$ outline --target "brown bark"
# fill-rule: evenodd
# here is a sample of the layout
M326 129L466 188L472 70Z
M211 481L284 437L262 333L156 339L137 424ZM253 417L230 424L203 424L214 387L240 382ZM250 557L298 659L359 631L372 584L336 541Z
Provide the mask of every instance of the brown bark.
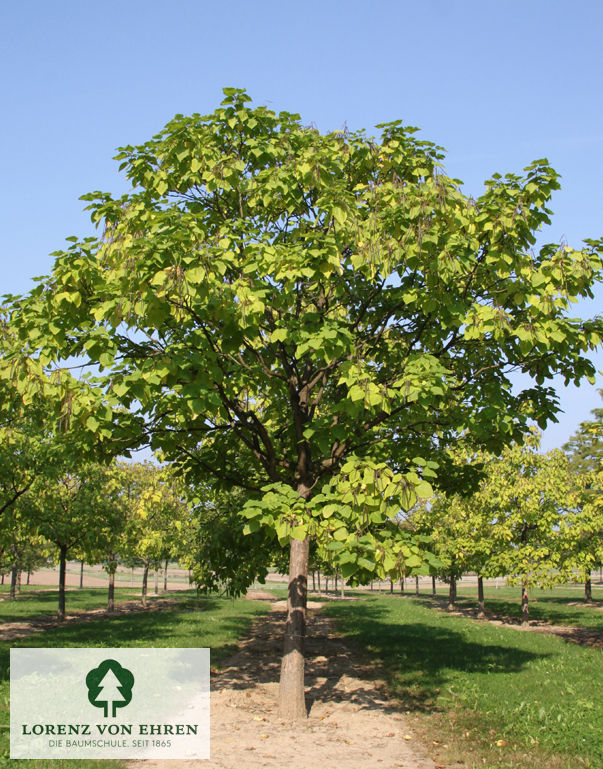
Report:
M449 598L448 607L449 612L455 610L456 596L456 576L450 576Z
M154 591L155 595L159 594L158 593L158 568L155 568L155 572Z
M17 573L18 572L17 565L13 564L11 571L11 583L9 596L9 600L16 600Z
M432 595L434 598L437 597L436 583L436 579L435 576L432 575Z
M107 612L113 612L114 608L115 579L115 569L112 568L109 573L108 599L107 608Z
M80 562L80 574L79 589L83 589L83 585L84 565L84 560L83 558Z
M584 584L585 590L585 594L584 598L585 602L589 603L593 603L592 594L592 587L591 574L589 570L586 575L586 579Z
M143 574L142 588L141 597L141 603L143 608L147 608L147 595L148 577L149 565L145 563Z
M167 592L168 570L168 558L165 559L164 570L164 577L163 592Z
M316 592L316 575L314 569L312 572L312 588L313 592Z
M66 564L67 544L61 544L59 548L60 565L59 574L59 597L58 616L61 620L65 618L65 592L66 570Z
M394 585L393 580L390 579L390 594L393 594L394 590Z
M303 540L291 539L287 615L279 691L279 717L289 720L298 720L307 718L304 687L304 658L308 567L309 539Z
M27 572L27 577L26 584L28 585L30 584L31 570L32 569L28 569Z
M415 576L415 592L416 596L419 596L420 593L419 588L419 576Z
M482 618L485 617L485 606L484 593L483 578L478 575L478 617Z
M522 584L522 596L521 600L522 608L522 625L528 625L529 619L529 599L527 587L525 584Z
M400 590L401 594L404 594L405 585L405 581L403 577L400 580Z

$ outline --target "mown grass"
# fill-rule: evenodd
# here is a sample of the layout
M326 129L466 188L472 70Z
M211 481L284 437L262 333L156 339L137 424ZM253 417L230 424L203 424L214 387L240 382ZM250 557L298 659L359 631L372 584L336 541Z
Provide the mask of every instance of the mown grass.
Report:
M600 725L603 721L603 704L601 698L603 679L600 651L581 647L553 636L497 626L447 614L426 606L421 599L365 595L361 602L329 602L324 610L338 620L340 630L381 663L390 693L412 717L419 731L443 760L462 759L466 767L530 767L543 769L603 766L603 748Z
M169 596L178 602L174 605L168 605L160 611L136 612L93 620L83 623L73 622L9 642L0 643L0 726L0 766L16 766L31 769L55 769L66 765L73 769L117 769L123 765L117 761L71 760L67 761L37 760L10 760L9 754L9 648L19 647L211 647L211 666L217 665L236 648L237 641L259 615L265 614L269 609L265 604L241 599L235 600L219 597L198 598L193 592ZM94 604L94 596L82 597L81 606ZM35 596L32 605L37 606Z
M0 622L22 621L37 616L56 616L58 608L58 590L41 589L30 586L27 590L21 592L14 601L9 600L7 590L0 591ZM107 588L85 588L81 589L69 588L66 593L66 614L84 611L106 608L107 604ZM115 587L115 601L135 600L141 595L133 588ZM149 598L155 600L163 599L168 594L161 594L156 598L150 593Z

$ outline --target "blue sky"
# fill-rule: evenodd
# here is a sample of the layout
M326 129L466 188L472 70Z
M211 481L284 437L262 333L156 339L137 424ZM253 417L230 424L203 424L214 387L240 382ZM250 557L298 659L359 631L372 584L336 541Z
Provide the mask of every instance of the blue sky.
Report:
M126 187L112 158L117 146L145 141L176 113L211 112L219 102L223 85L245 87L256 103L300 113L303 121L325 131L344 127L371 129L376 123L399 118L422 129L422 135L447 148L446 170L464 181L466 192L477 195L492 172L518 172L533 159L547 157L562 176L562 189L552 198L555 218L540 240L578 245L583 238L603 236L603 102L601 98L603 5L599 0L566 1L406 0L276 2L272 0L193 1L89 0L9 0L0 7L0 96L5 118L0 123L3 183L0 192L0 294L27 291L32 276L48 273L52 264L51 252L63 247L65 236L90 234L91 226L79 196L94 189L122 192ZM596 388L603 387L601 374L596 384L559 390L565 415L544 434L543 448L561 445L600 401ZM577 313L585 317L603 309L603 289L598 289L596 301L580 304ZM603 369L603 355L597 355L598 369Z

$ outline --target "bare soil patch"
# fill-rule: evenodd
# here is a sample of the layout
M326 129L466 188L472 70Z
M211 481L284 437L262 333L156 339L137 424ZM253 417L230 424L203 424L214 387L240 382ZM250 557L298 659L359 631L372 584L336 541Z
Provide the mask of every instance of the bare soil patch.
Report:
M387 699L376 668L353 651L335 632L331 621L320 614L318 607L308 613L306 689L310 717L300 725L284 722L279 718L276 705L285 613L280 602L273 602L271 615L255 623L248 636L240 642L238 651L224 662L218 672L212 673L211 692L211 759L207 761L130 761L129 769L201 769L281 769L285 766L289 769L378 769L438 769L420 745L406 718ZM251 591L247 597L257 599L257 591Z
M149 596L147 608L143 608L139 600L125 601L116 603L114 611L110 613L103 609L96 609L84 611L74 611L69 613L64 620L60 620L56 617L44 615L31 617L25 620L7 622L3 622L0 628L0 642L24 637L36 632L39 632L74 622L79 623L117 615L142 611L159 611L166 607L178 603L178 599L163 598L159 601L154 601L153 596ZM34 593L38 591L30 591L28 595Z

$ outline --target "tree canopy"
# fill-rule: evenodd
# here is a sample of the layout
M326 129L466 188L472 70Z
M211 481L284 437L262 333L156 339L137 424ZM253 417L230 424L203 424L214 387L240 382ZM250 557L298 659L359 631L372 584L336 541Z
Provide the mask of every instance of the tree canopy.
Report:
M99 413L85 412L89 432L110 435L118 406L128 412L131 446L149 441L195 481L245 489L253 502L245 510L250 522L273 529L284 544L291 536L290 647L299 657L305 595L308 535L343 542L350 572L377 571L414 555L387 522L431 491L430 480L447 487L447 450L464 431L473 445L495 451L523 434L532 418L544 427L559 408L549 381L556 373L575 383L594 374L589 352L600 342L601 322L571 319L567 310L577 297L592 295L592 284L601 277L601 241L587 241L582 249L549 244L534 251L537 230L549 221L548 203L559 179L546 160L534 161L523 174L493 175L479 199L469 198L441 168L442 150L399 121L382 124L378 141L359 131L320 132L303 124L298 115L249 106L249 96L239 89L226 89L223 104L210 115L177 116L144 145L123 147L117 157L133 188L118 199L99 191L84 197L101 232L99 238L72 239L68 249L57 253L53 271L27 297L13 301L13 321L19 324L22 350L47 367L60 366L73 356L86 357L99 368L88 384L98 393ZM516 393L508 376L515 370L530 375L533 384ZM303 712L303 690L294 707Z

